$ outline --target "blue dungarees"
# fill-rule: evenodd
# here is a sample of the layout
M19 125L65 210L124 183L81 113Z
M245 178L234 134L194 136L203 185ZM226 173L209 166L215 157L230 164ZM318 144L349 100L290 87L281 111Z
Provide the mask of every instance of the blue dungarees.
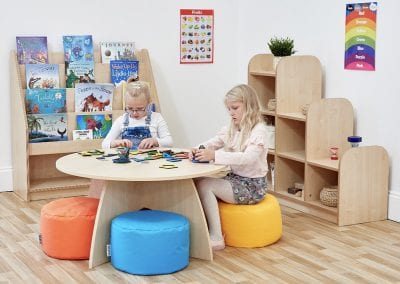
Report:
M147 110L147 115L145 119L145 126L128 127L130 114L131 113L127 112L124 115L123 127L121 135L122 140L123 139L128 139L133 142L132 143L132 148L130 149L137 149L139 145L142 140L147 138L151 138L151 134L149 126L151 121L151 115L152 111L149 107Z

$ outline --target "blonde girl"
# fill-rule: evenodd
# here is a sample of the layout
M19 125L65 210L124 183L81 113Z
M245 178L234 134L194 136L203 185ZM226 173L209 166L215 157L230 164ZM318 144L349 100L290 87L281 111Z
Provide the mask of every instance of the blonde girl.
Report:
M153 111L151 102L149 85L143 81L134 81L128 83L124 96L125 110L125 114L115 120L108 134L102 144L102 148L125 147L135 147L145 149L156 147L171 147L173 142L166 122L160 113Z
M268 150L266 125L260 112L260 105L255 91L250 86L243 84L233 88L225 95L224 102L231 118L230 126L222 128L215 137L200 144L205 145L205 149L194 148L191 152L191 157L200 162L213 161L217 164L229 165L231 170L224 178L213 178L209 177L196 179L195 181L207 220L209 229L211 243L214 250L222 249L226 246L222 235L217 198L225 202L235 204L255 204L263 200L266 194L266 175L268 171L268 167L266 159Z

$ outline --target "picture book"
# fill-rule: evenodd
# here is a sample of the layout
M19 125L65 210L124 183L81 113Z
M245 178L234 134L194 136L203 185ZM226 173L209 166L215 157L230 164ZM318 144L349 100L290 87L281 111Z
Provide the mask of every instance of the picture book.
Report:
M69 35L63 36L64 58L64 62L89 62L87 61L94 62L92 35Z
M100 139L105 138L111 128L112 122L112 114L84 114L82 115L77 115L76 118L76 129L78 130L91 129L93 132L93 139Z
M26 77L27 89L41 88L46 89L55 88L59 88L59 64L25 64Z
M75 112L84 112L107 111L111 111L112 107L114 87L111 83L89 83L83 84L78 82L75 86Z
M67 113L57 113L55 114L27 114L27 121L29 133L29 142L32 143L43 142L64 141L68 141L67 128Z
M17 59L19 64L44 64L48 63L48 57L47 36L17 36L16 39L17 55Z
M136 60L135 53L135 43L133 42L101 42L100 44L100 48L102 63L110 63L111 60Z
M94 62L66 62L65 64L66 84L66 88L74 88L76 83L95 83Z
M42 89L37 88L33 89L27 89L26 92L25 102L26 106L26 112L29 114L38 114L59 113L63 113L67 112L66 107L66 89Z
M73 130L73 140L82 140L93 139L93 130L91 129L83 129L81 130Z
M133 77L137 79L138 81L138 73L139 61L114 60L110 60L110 67L111 81L115 86L119 86L122 80L126 82L129 77Z

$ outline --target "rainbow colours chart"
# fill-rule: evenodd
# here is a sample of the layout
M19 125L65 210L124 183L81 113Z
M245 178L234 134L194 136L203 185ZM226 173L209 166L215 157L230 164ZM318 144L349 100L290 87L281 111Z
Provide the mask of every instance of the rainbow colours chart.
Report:
M345 69L354 70L375 71L375 54L376 30L377 2L370 2L366 3L346 4L346 30L345 41L346 39L345 48Z

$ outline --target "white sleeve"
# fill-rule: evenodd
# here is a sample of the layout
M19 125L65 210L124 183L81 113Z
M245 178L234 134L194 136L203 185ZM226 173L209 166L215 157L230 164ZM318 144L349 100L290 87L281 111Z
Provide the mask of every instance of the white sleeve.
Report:
M120 137L121 133L121 128L123 124L123 118L124 116L123 115L119 117L113 123L111 128L107 135L104 139L102 143L102 148L105 149L109 149L112 141Z
M256 161L268 151L268 145L266 137L267 133L266 128L264 124L259 124L251 131L250 136L246 142L247 145L245 150L242 152L231 152L219 151L215 152L215 164L236 165L251 165Z
M208 149L217 150L222 148L225 144L227 133L228 130L227 127L223 127L222 129L218 131L216 136L202 143L201 145L203 145Z
M160 113L153 113L153 117L152 122L154 125L157 131L157 137L155 137L157 140L160 147L172 147L173 145L173 141L166 122Z

